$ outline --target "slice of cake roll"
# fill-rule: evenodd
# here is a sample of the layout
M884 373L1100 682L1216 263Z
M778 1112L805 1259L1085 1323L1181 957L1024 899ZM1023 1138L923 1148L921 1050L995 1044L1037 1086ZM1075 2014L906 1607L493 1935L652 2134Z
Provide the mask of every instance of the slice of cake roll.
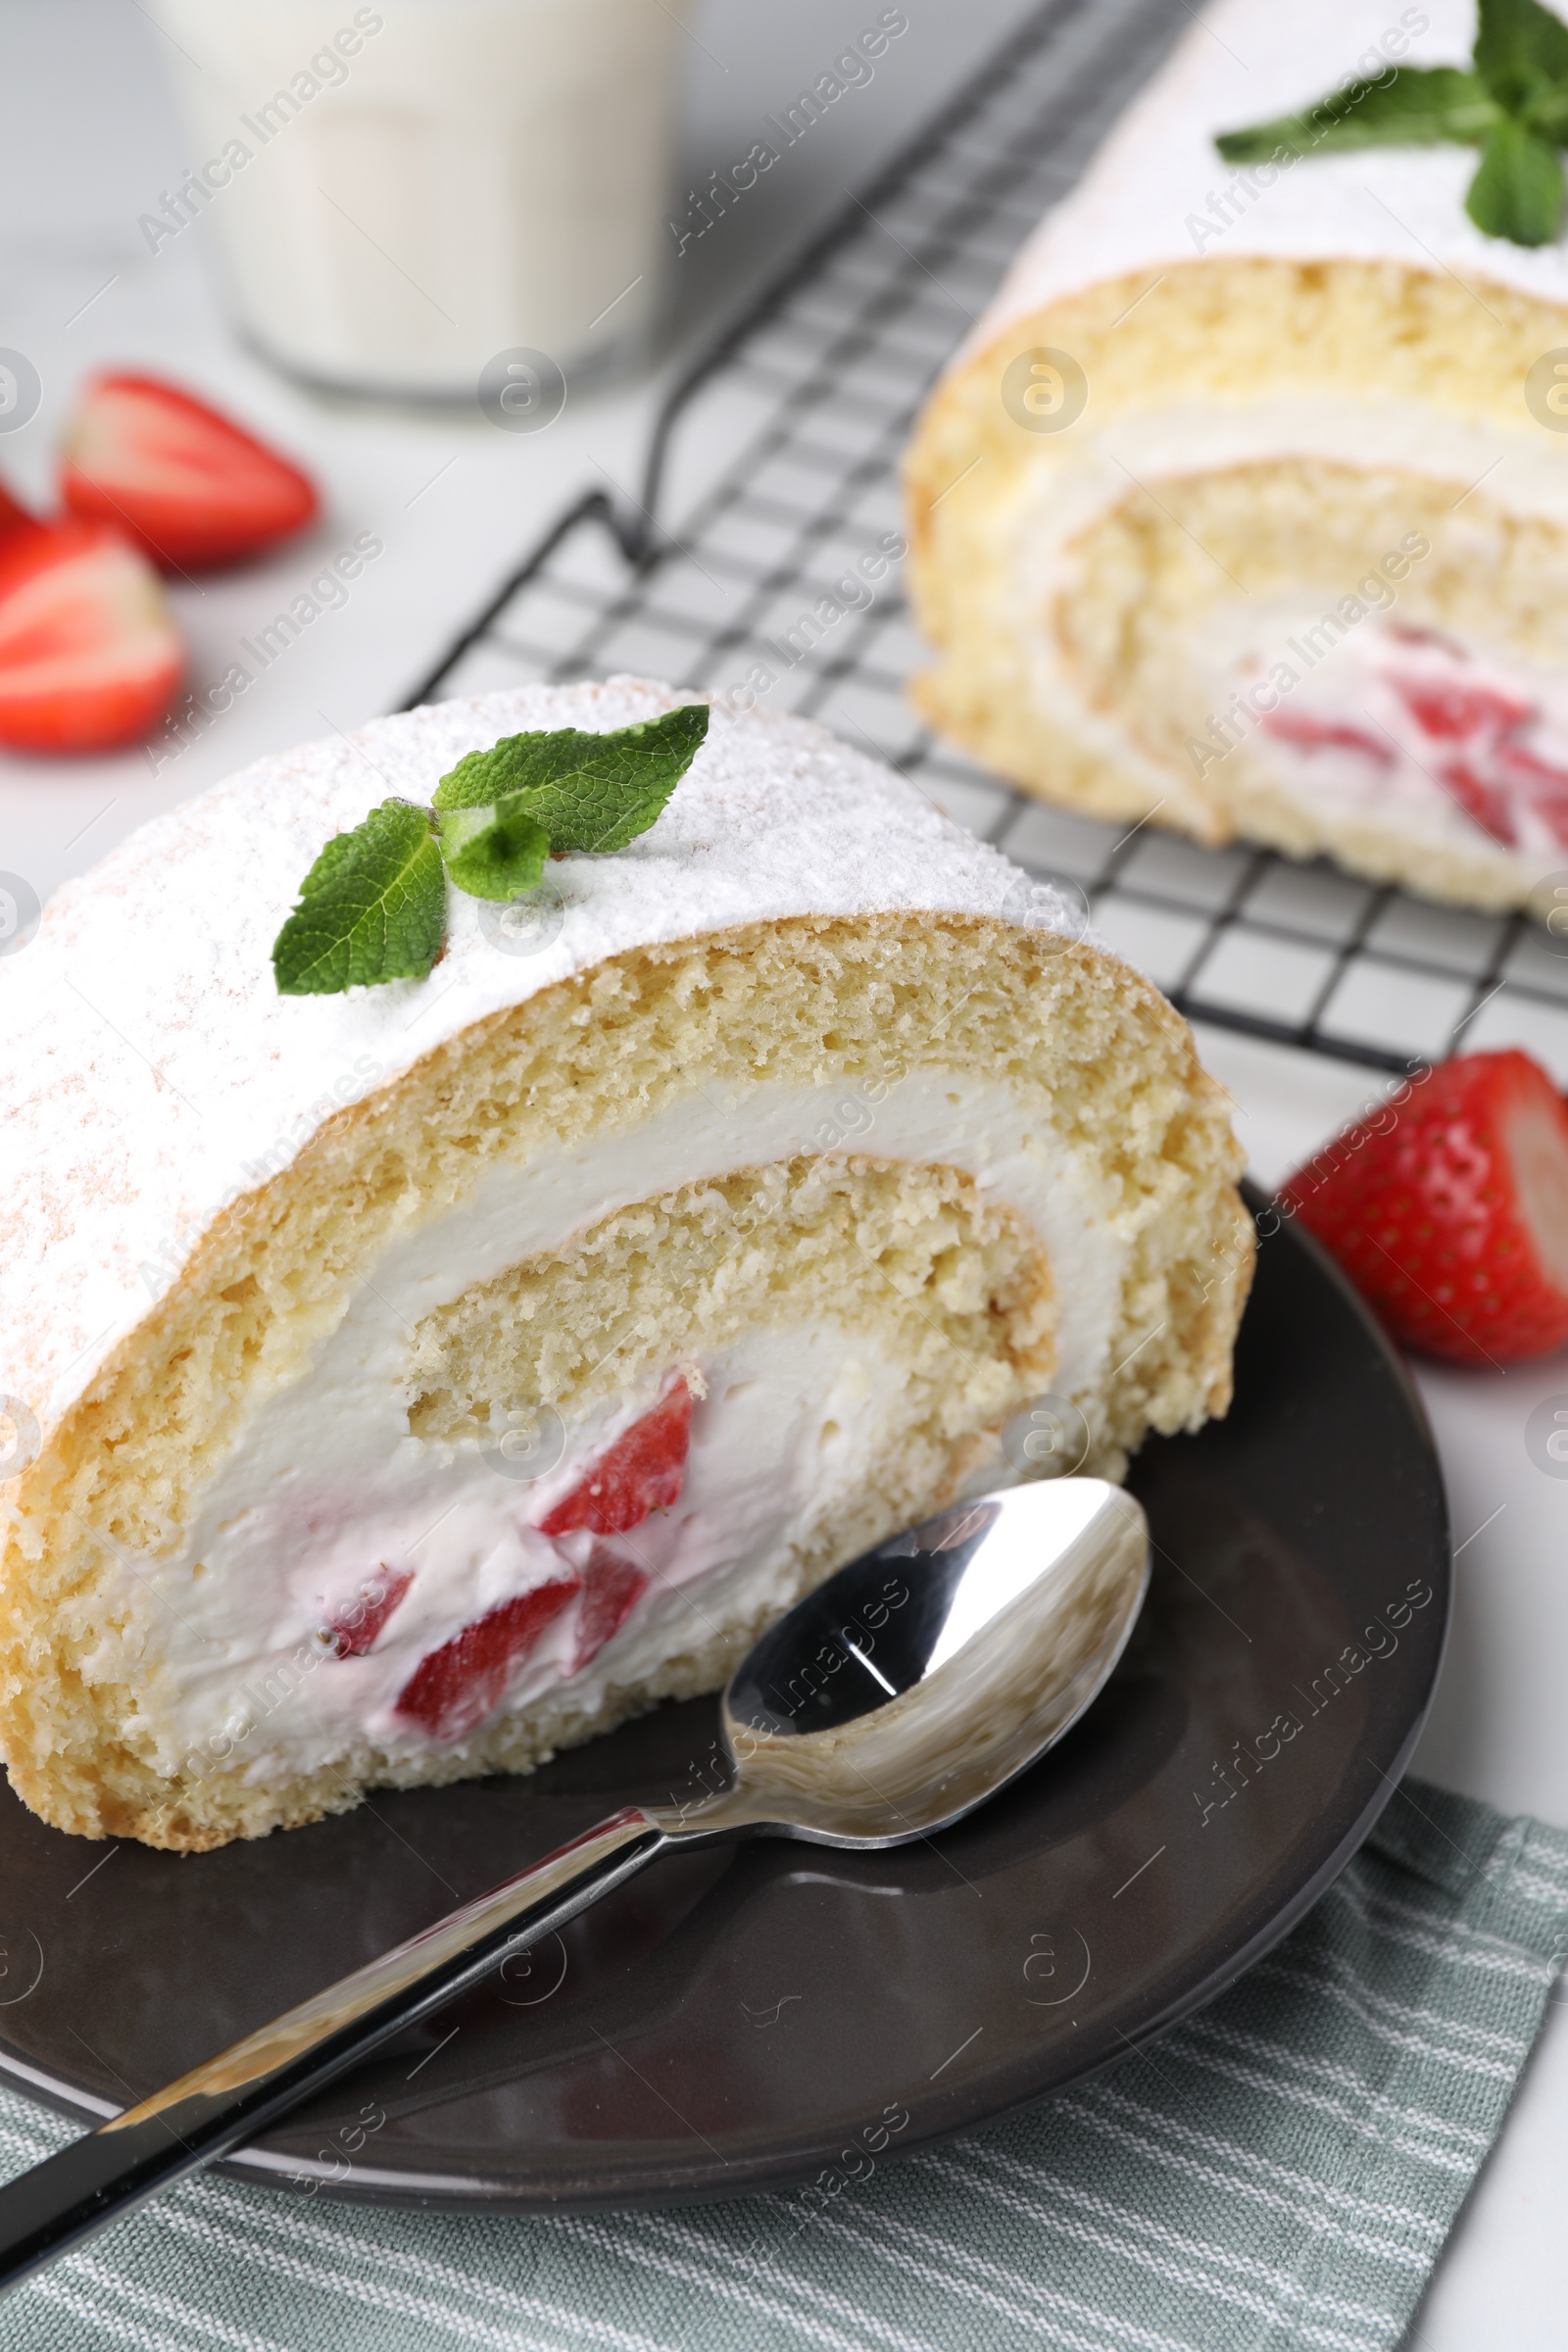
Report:
M1478 27L1474 0L1431 0L1404 10L1381 0L1220 0L1191 29L1072 195L1047 218L926 406L907 460L914 604L937 660L913 691L932 722L1025 790L1121 825L1149 817L1210 844L1242 838L1483 908L1522 905L1568 865L1568 260L1551 203L1536 247L1483 231L1467 214L1486 122L1502 111L1466 74ZM1413 97L1437 85L1450 132L1414 145ZM1413 69L1453 68L1452 81L1416 83Z
M308 995L278 992L301 876L334 874L372 803L425 808L466 755L539 732L642 729L692 698L625 679L440 705L266 761L149 825L53 902L33 942L7 962L0 1280L8 1444L0 1586L0 1748L24 1801L64 1829L196 1849L350 1806L368 1789L525 1768L664 1697L713 1690L766 1622L836 1566L964 1490L1048 1466L1117 1471L1148 1430L1188 1430L1225 1409L1252 1242L1224 1098L1198 1066L1187 1028L1147 982L1066 925L1061 904L890 773L806 722L695 709L708 734L657 821L625 848L559 855L515 904L453 889L429 974Z

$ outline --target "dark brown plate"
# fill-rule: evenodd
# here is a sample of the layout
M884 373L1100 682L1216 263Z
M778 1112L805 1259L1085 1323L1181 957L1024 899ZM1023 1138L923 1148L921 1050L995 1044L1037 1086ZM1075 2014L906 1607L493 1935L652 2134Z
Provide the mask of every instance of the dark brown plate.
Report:
M921 2143L1071 2084L1211 1997L1286 1932L1342 1869L1376 1819L1413 1746L1439 1668L1448 1605L1448 1535L1440 1467L1412 1386L1367 1312L1311 1244L1290 1227L1265 1243L1239 1350L1236 1407L1195 1439L1150 1443L1134 1470L1156 1544L1151 1600L1112 1685L1071 1738L989 1807L935 1840L865 1858L778 1841L667 1860L331 2090L235 2164L245 2174L364 2199L459 2207L653 2205L722 2196ZM668 1707L526 1778L382 1797L353 1815L191 1860L65 1838L0 1795L0 2068L50 2102L90 2117L138 2097L625 1801L696 1794L715 1767L713 1701Z

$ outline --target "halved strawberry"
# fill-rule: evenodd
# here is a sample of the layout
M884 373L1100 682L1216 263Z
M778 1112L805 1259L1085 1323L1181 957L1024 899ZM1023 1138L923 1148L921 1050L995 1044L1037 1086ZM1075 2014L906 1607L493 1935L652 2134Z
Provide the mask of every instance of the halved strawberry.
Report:
M108 373L91 380L69 427L62 452L61 492L66 509L79 517L108 522L138 543L165 568L190 569L237 562L309 523L318 509L318 493L307 475L215 409L160 379L132 373Z
M40 527L35 517L0 483L0 541L9 538L13 533L23 529L36 529Z
M681 1493L689 1448L692 1396L683 1376L677 1373L658 1403L627 1429L539 1524L540 1533L554 1537L584 1529L601 1536L628 1533L644 1522L652 1510L671 1508Z
M96 524L70 522L19 527L0 540L0 743L36 751L74 753L107 749L140 739L168 708L183 671L183 652L157 576L141 556L116 533Z
M1499 1363L1543 1354L1568 1342L1568 1108L1546 1072L1522 1052L1508 1051L1453 1057L1367 1121L1353 1125L1286 1182L1281 1197L1329 1249L1404 1345L1455 1361Z
M512 1671L535 1645L543 1632L582 1588L574 1571L499 1604L420 1661L397 1697L394 1712L421 1724L434 1738L452 1741L475 1728L499 1704Z
M591 1661L622 1625L652 1581L648 1572L634 1562L622 1559L602 1543L594 1542L583 1577L583 1592L578 1621L577 1645L568 1671L574 1674Z
M323 1626L333 1654L340 1658L366 1655L414 1582L413 1570L390 1569L382 1562L352 1596L335 1605Z
M1306 712L1280 710L1263 717L1263 730L1307 752L1325 749L1352 750L1384 766L1392 765L1396 756L1393 747L1386 739L1348 723L1319 719Z

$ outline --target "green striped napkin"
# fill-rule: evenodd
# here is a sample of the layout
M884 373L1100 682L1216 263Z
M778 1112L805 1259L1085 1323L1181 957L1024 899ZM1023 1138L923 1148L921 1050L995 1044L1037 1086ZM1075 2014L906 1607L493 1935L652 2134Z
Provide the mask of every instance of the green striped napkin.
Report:
M786 2193L669 2213L538 2219L420 2216L324 2204L213 2178L182 2186L0 2306L4 2352L93 2352L117 2344L166 2352L442 2352L461 2345L532 2352L992 2352L1036 2343L1087 2352L1274 2352L1297 2345L1350 2352L1396 2346L1472 2179L1494 2137L1545 2008L1568 1915L1568 1836L1407 1783L1363 1852L1295 1933L1210 2008L1086 2087L1029 2114L886 2167L823 2204ZM9 2092L0 2092L0 2155L11 2172L60 2144L73 2129Z

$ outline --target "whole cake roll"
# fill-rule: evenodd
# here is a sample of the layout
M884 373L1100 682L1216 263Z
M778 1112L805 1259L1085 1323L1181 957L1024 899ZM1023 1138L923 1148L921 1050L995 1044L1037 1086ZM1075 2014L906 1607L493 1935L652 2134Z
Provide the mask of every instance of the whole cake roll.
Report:
M1252 1245L1225 1105L1174 1012L1143 979L1063 925L1061 905L893 775L806 722L686 710L708 732L655 822L623 846L555 855L525 899L500 905L462 823L442 841L458 880L418 946L433 818L481 758L615 754L679 708L665 688L621 679L431 707L262 763L146 827L50 904L37 939L4 965L8 1047L0 1142L0 1305L11 1475L0 1491L0 1749L24 1801L62 1828L197 1849L352 1805L365 1790L525 1767L664 1696L714 1689L762 1625L835 1566L970 1486L1051 1463L1116 1471L1147 1431L1191 1428L1223 1409ZM349 934L332 922L373 865Z
M1520 906L1568 866L1568 286L1556 140L1568 119L1568 27L1526 0L1478 34L1474 0L1377 1L1217 0L1119 124L1080 186L1047 218L927 403L907 459L913 598L936 661L912 690L932 722L1029 792L1116 822L1150 818L1210 844L1240 837L1483 908Z

